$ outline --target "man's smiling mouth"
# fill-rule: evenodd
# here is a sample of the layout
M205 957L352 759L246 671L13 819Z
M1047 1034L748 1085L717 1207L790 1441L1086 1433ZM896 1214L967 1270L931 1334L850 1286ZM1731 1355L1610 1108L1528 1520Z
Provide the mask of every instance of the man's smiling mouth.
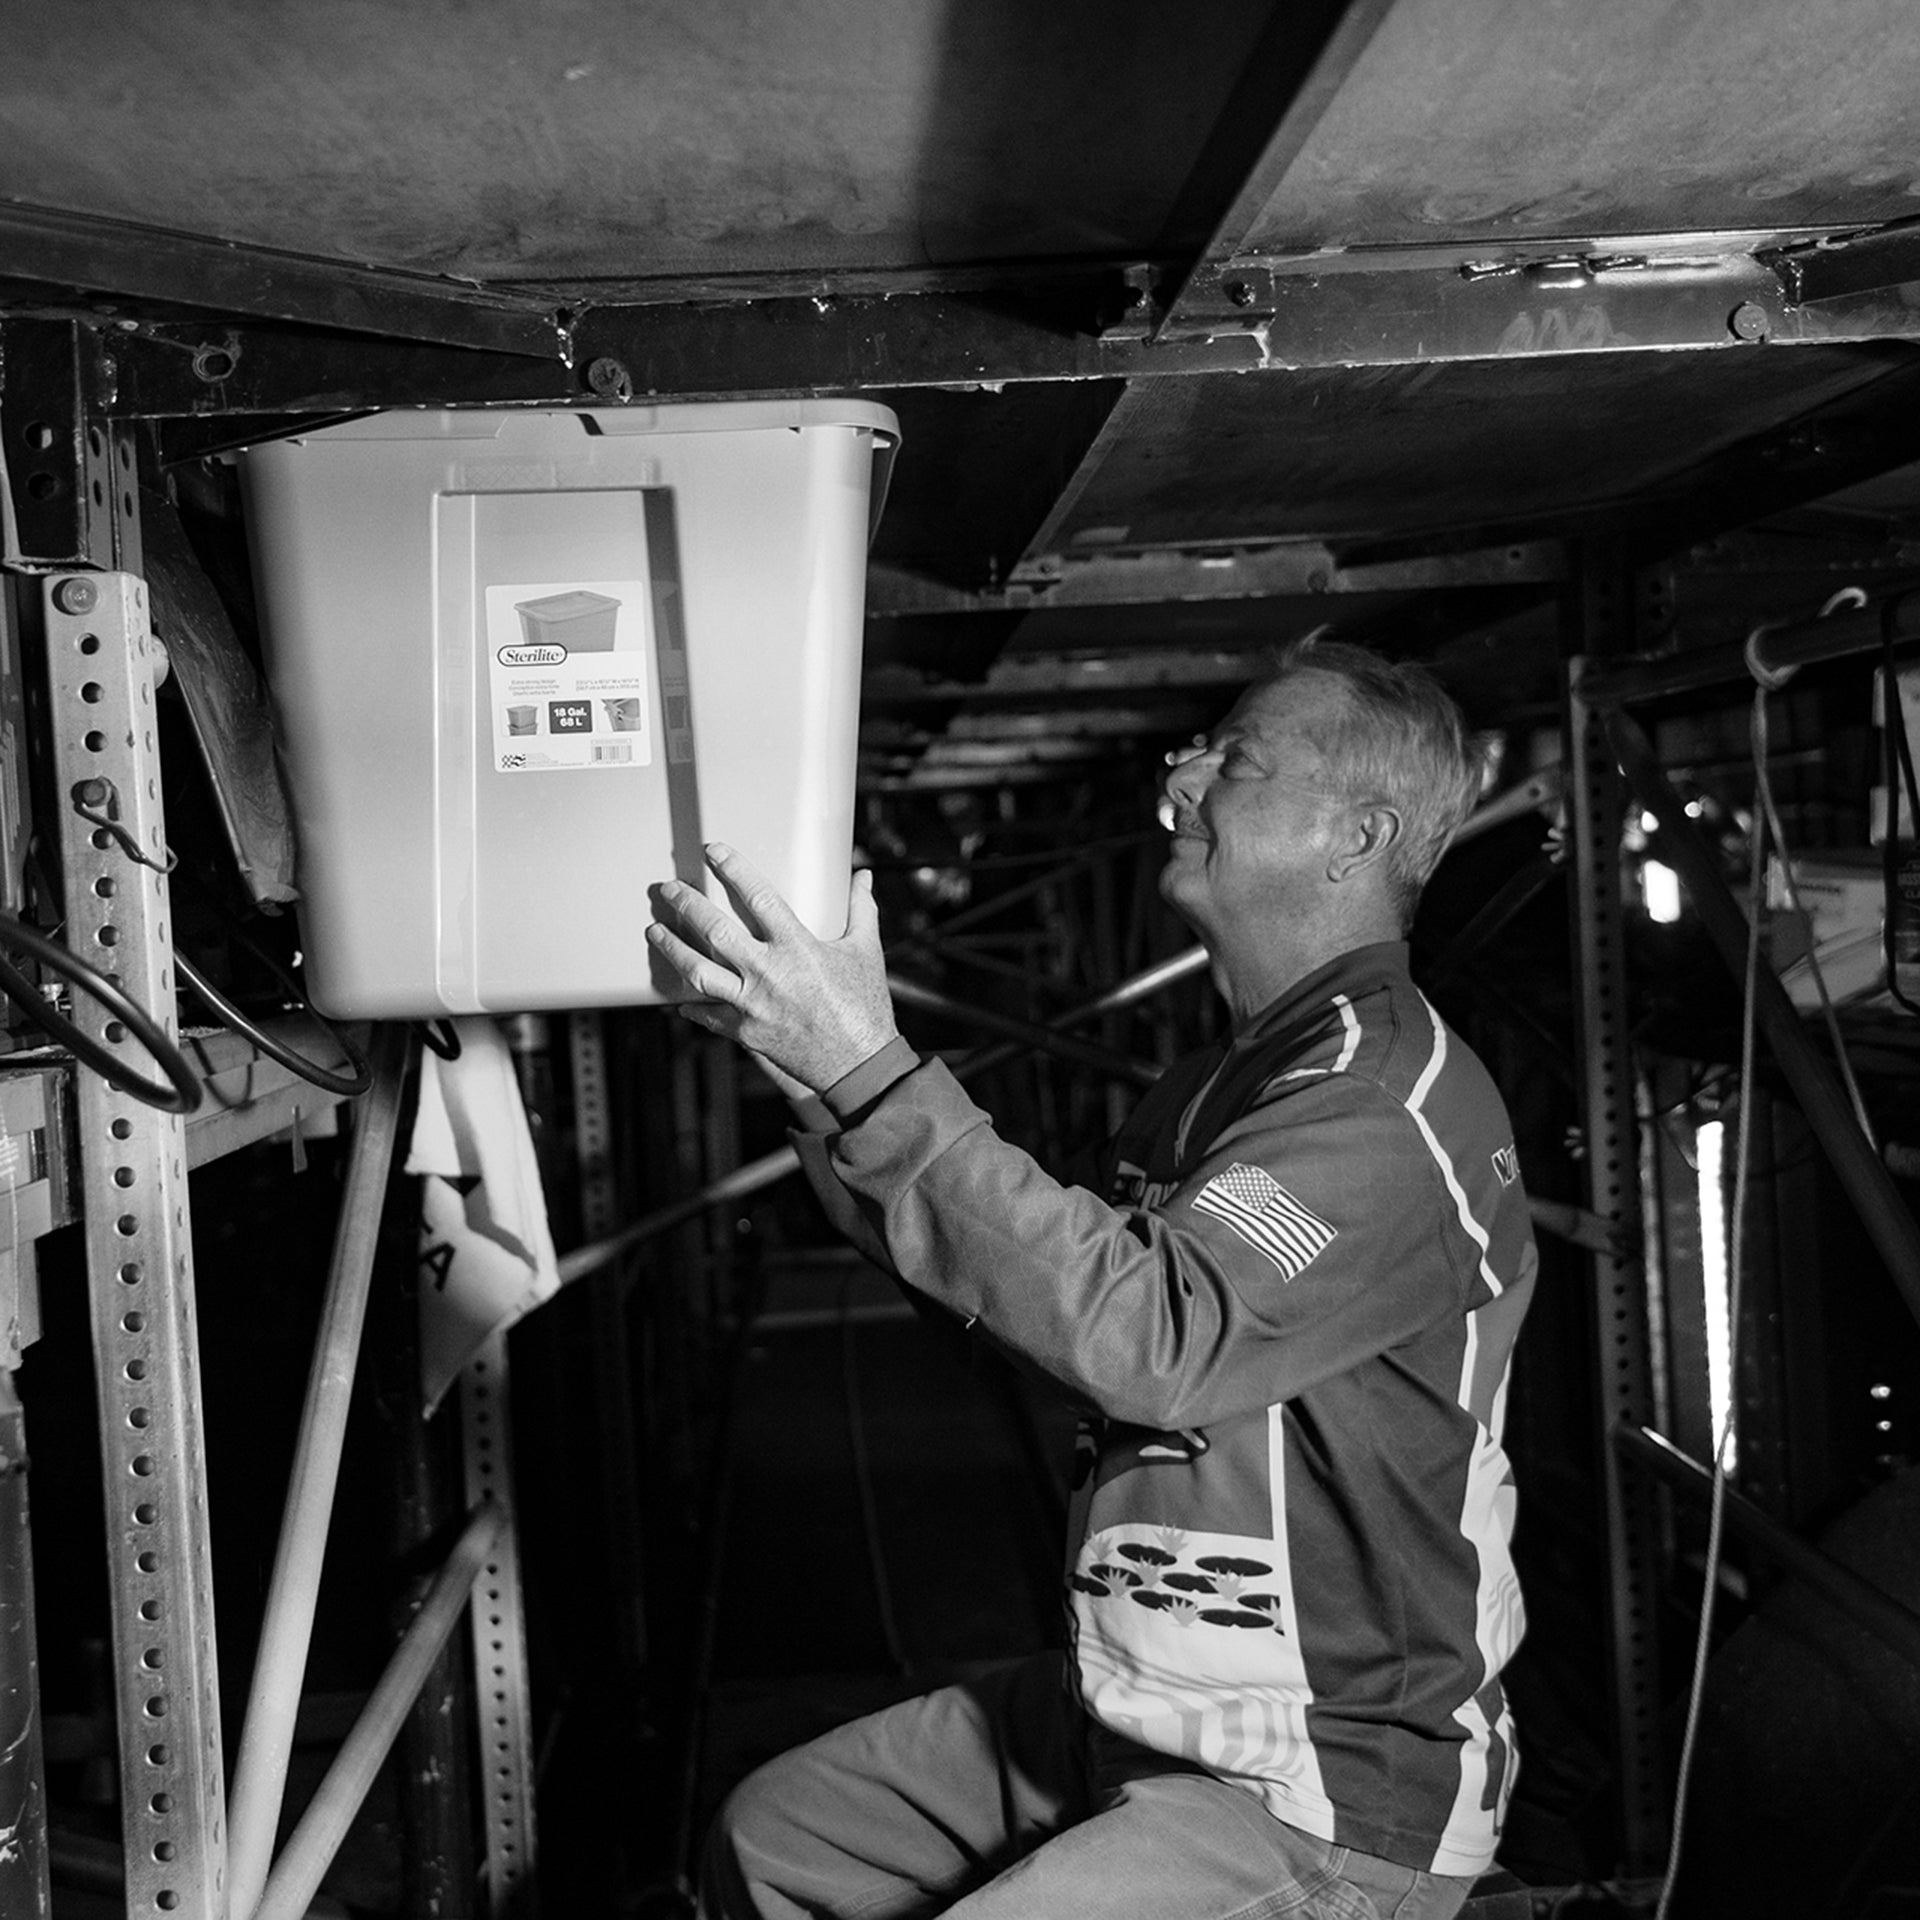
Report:
M1202 839L1206 837L1199 822L1193 815L1180 812L1172 798L1163 797L1158 804L1157 815L1160 826L1176 839Z

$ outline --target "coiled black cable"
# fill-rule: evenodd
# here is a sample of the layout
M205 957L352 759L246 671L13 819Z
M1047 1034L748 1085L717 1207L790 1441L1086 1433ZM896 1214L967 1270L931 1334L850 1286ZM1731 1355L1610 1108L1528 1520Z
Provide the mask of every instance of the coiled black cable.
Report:
M0 953L0 989L30 1022L122 1092L164 1112L190 1114L200 1106L203 1090L189 1062L158 1023L110 978L59 941L11 915L0 913L0 944L26 952L77 990L89 994L140 1041L166 1077L152 1081L129 1068L104 1044L88 1035L73 1020L55 1010L21 970Z
M451 1062L459 1060L462 1050L460 1038L451 1021L446 1019L433 1019L418 1023L420 1036L426 1047L442 1059Z
M350 1097L365 1093L372 1083L372 1069L367 1059L343 1033L329 1025L309 1007L307 1011L343 1054L348 1070L343 1072L318 1065L256 1024L205 978L178 950L173 957L186 986L217 1018L252 1043L259 1051L289 1069L301 1079L329 1093Z

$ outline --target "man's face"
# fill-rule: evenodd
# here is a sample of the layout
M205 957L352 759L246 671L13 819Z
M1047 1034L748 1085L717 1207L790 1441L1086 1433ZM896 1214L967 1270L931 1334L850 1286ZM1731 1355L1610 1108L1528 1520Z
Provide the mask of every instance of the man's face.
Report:
M1173 834L1160 885L1163 897L1202 935L1237 924L1292 926L1319 907L1337 826L1352 809L1337 796L1331 766L1318 743L1329 739L1347 698L1341 681L1326 673L1305 669L1247 692L1201 746L1183 750L1165 779L1160 818Z

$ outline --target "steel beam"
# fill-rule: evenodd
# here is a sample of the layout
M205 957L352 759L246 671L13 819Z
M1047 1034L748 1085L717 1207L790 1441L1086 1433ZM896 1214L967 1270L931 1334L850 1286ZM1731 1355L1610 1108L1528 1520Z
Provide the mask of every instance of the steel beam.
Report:
M1189 216L1194 198L1209 191L1208 173L1222 164L1232 165L1231 149L1244 125L1256 124L1263 135L1259 151L1232 185L1232 196L1195 270L1189 274L1161 324L1161 335L1186 333L1205 326L1208 304L1326 111L1395 0L1348 0L1334 7L1324 35L1303 66L1298 50L1311 34L1313 10L1296 5L1277 9L1256 46L1198 171L1176 204L1170 225Z
M1238 335L1254 365L1269 369L1537 358L1607 352L1664 352L1920 339L1920 311L1892 294L1864 293L1813 306L1792 304L1768 266L1735 242L1718 251L1709 235L1684 248L1669 235L1608 246L1586 241L1435 262L1382 249L1232 261L1201 271L1189 292L1191 336L1218 345ZM1190 335L1169 335L1170 347Z
M1588 698L1598 704L1627 703L1753 679L1776 688L1802 666L1879 650L1890 636L1897 647L1920 641L1920 593L1908 592L1866 607L1838 609L1833 614L1758 626L1743 644L1633 657L1598 669L1588 680Z
M1257 676L1272 649L1261 647L1130 650L1126 652L1007 654L996 660L981 683L949 678L922 669L870 663L863 674L862 698L869 713L890 703L963 702L1046 700L1122 693L1236 690Z
M1920 222L1909 221L1872 230L1825 237L1764 252L1761 257L1779 277L1785 296L1794 304L1824 302L1854 294L1876 292L1920 282Z
M1558 541L1534 540L1421 557L1346 565L1320 540L1289 540L1269 543L1147 549L1096 555L1045 553L1021 564L1005 587L974 590L953 587L881 564L869 569L867 618L993 612L1018 614L1076 608L1414 592L1439 589L1555 584L1567 576L1566 548Z
M116 416L197 420L293 417L381 407L496 404L569 405L1118 379L1670 351L1740 351L1861 341L1920 341L1920 309L1878 292L1793 308L1773 274L1736 241L1716 252L1714 237L1687 236L1689 253L1668 235L1630 254L1592 251L1438 260L1383 250L1241 265L1219 292L1226 315L1186 335L1153 340L1104 325L1123 273L1103 264L1059 285L1012 285L997 299L934 289L586 306L575 324L571 360L479 355L458 348L212 320L201 324L156 323L102 335Z
M0 201L0 253L8 278L109 296L130 304L157 303L543 359L563 357L568 341L553 302L536 296L498 292L437 276L370 267L108 218Z

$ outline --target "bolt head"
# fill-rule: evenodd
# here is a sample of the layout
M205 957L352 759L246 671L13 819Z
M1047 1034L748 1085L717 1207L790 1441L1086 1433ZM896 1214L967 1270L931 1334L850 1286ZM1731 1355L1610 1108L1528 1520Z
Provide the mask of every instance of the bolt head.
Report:
M1771 320L1765 309L1754 302L1742 302L1729 314L1728 325L1735 337L1746 341L1761 341L1769 337L1771 330Z
M589 389L599 397L622 401L631 400L633 393L632 375L622 362L612 356L593 359L585 371Z
M92 612L98 601L98 589L91 580L75 577L60 581L54 591L55 605L64 613L80 615Z

